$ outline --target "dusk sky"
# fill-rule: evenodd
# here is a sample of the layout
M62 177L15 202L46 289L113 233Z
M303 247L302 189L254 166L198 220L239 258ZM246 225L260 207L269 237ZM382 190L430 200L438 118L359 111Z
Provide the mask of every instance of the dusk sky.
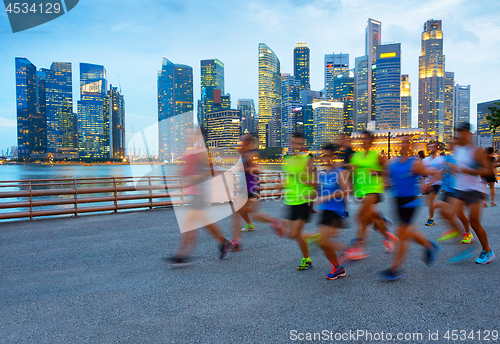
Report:
M446 70L455 72L455 83L471 85L471 121L475 128L477 103L500 98L500 84L497 79L500 74L500 7L497 0L475 1L448 0L414 1L317 0L313 1L285 0L226 1L94 0L82 0L75 8L63 16L41 26L13 34L5 11L0 11L0 150L17 144L16 121L15 57L26 57L38 68L49 68L52 62L71 62L73 66L73 107L75 113L79 92L79 63L84 62L105 65L109 83L121 87L126 102L126 122L127 138L131 137L133 123L135 133L157 122L157 74L164 56L173 62L192 66L194 71L194 93L195 107L200 95L200 59L219 58L225 65L225 91L230 94L234 109L239 98L253 98L257 108L258 98L258 44L263 42L273 49L280 59L282 73L293 73L293 50L297 41L306 41L311 51L311 88L318 91L324 87L323 55L342 52L350 54L350 68L354 68L354 58L364 54L365 25L369 17L382 21L382 42L399 42L402 47L402 73L410 75L411 86L413 127L417 125L418 109L418 63L421 35L425 21L430 19L443 20L444 49Z

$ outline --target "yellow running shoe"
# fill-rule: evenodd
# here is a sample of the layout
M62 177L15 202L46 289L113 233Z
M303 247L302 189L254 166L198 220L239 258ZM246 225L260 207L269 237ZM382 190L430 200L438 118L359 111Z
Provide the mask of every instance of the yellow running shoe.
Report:
M473 236L471 232L467 233L464 233L463 238L461 242L461 243L466 244L470 244L472 242Z

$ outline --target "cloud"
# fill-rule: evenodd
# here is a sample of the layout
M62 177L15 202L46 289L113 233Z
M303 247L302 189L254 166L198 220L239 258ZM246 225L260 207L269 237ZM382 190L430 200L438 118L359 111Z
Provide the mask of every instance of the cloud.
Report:
M17 127L17 120L13 119L6 118L4 117L0 117L0 127Z

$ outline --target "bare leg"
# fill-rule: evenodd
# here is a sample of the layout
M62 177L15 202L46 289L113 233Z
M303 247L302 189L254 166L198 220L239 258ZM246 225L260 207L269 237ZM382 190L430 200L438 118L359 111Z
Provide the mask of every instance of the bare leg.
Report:
M322 235L321 237L321 241L320 246L324 253L326 258L329 260L334 267L339 266L339 264L334 247L330 241L329 238L333 228L323 225L319 228L319 229Z
M434 201L437 195L435 192L431 192L428 196L429 210L429 218L432 219L434 218L435 208L435 206Z
M496 205L495 200L496 191L495 188L495 183L493 182L488 183L488 184L490 188L491 205Z
M290 238L296 240L302 253L304 258L309 258L309 252L307 244L301 234L301 232L306 221L302 220L295 220L297 221L292 221L291 225L291 229Z
M396 252L390 270L395 271L400 268L405 261L410 241L410 239L427 249L431 249L432 245L421 232L414 230L412 225L408 224L399 224L397 231L397 235L399 239L396 248Z
M478 202L470 206L470 224L482 246L483 250L486 252L490 252L490 249L488 241L488 237L486 232L482 226L480 222L481 208L481 204L482 203Z

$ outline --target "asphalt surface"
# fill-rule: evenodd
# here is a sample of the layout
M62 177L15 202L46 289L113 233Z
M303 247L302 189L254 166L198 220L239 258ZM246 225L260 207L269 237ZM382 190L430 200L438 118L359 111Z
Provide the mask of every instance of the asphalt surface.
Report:
M314 268L306 271L296 271L301 255L295 242L275 236L267 225L257 224L255 232L245 233L242 251L232 253L227 260L220 261L216 241L204 231L199 232L196 264L182 268L172 268L161 259L175 253L180 236L173 209L159 209L150 211L39 220L32 222L0 223L0 343L282 343L305 342L382 343L392 342L411 343L477 343L488 337L492 343L495 332L500 330L500 259L488 265L476 265L473 259L457 264L446 263L460 245L447 241L435 267L428 268L422 261L423 249L412 243L405 268L406 278L390 283L380 283L374 273L388 267L392 255L384 253L380 235L370 230L369 258L346 266L347 277L332 281L324 278L331 267L317 247L310 250ZM482 220L490 239L491 247L500 254L499 206L484 209ZM434 227L424 227L428 210L422 207L416 217L419 229L431 239L436 239L447 227L438 215ZM285 210L280 201L261 202L261 209L274 215L283 215ZM338 240L347 243L355 235L352 217ZM386 199L379 207L385 215L396 220L392 199ZM218 222L226 236L230 235L231 218ZM306 227L314 232L319 216L315 215ZM451 330L457 330L458 339L453 340ZM317 341L306 341L308 332ZM472 245L479 252L479 244L476 240ZM468 340L461 340L463 334L466 330ZM351 215L357 206L350 204ZM448 329L450 340L444 338Z

